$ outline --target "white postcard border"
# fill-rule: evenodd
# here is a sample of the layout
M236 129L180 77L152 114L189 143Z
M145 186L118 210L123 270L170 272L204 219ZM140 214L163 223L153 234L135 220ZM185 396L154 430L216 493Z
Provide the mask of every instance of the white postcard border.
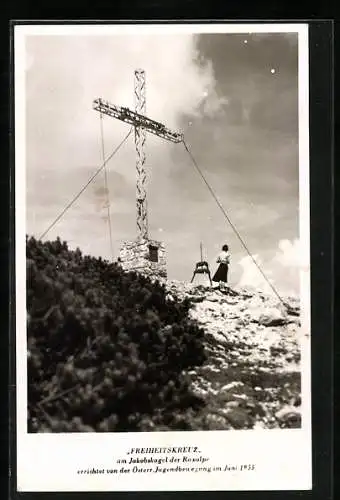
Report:
M14 43L15 53L15 154L16 176L15 196L16 208L16 348L17 370L17 483L19 491L117 491L188 490L192 491L223 490L301 490L310 489L312 484L311 455L310 335L309 178L308 24L262 24L114 25L15 25ZM302 428L293 430L215 431L200 432L65 434L27 434L26 311L26 275L25 242L26 199L25 182L25 37L32 35L102 35L115 34L250 33L298 32L299 36L299 165L300 241L303 257L301 264L302 350L302 395L303 409ZM185 473L119 475L81 475L76 472L83 468L94 467L112 468L114 460L125 455L130 447L167 447L198 446L203 457L208 457L214 464L256 464L256 471L219 473Z

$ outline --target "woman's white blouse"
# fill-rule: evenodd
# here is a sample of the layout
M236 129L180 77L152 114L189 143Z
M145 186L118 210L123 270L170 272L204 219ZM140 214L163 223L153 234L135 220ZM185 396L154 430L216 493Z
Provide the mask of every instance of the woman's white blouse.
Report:
M228 252L222 251L217 258L217 263L228 264L230 263L230 256Z

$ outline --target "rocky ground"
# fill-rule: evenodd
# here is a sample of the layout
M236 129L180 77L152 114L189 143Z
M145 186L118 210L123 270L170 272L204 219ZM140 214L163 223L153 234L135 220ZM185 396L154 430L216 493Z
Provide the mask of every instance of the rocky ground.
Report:
M198 417L198 428L205 429L292 428L301 426L300 328L300 309L298 300L292 297L283 299L286 307L277 299L257 291L225 288L224 290L208 286L187 284L173 281L167 283L168 297L188 298L191 304L190 315L199 322L205 331L205 347L208 357L204 365L189 372L191 388L194 393L204 398L207 404Z

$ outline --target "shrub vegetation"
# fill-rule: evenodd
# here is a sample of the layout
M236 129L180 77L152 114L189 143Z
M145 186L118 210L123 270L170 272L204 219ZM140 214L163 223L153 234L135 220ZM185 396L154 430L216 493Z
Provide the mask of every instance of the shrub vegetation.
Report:
M83 255L79 249L72 251L58 238L54 241L42 242L32 237L26 237L27 274L28 403L28 432L87 432L190 429L190 422L184 415L201 407L203 402L191 394L185 371L204 363L203 332L188 316L189 302L167 301L165 286L135 273L126 273L118 266L102 259Z

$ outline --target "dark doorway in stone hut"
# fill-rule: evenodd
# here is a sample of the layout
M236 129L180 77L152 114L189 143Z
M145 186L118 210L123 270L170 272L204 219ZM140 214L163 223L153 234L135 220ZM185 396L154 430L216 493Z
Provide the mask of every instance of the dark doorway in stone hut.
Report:
M158 247L153 245L149 245L149 260L152 262L158 262Z

